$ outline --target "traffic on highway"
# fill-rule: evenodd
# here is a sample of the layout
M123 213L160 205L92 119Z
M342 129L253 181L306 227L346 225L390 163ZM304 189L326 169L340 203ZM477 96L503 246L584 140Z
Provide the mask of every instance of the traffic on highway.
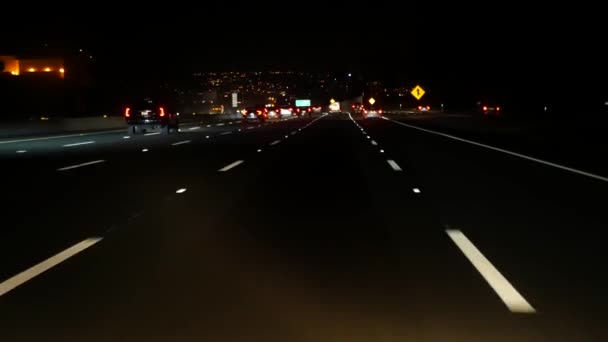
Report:
M592 70L593 43L582 53L562 34L552 46L548 23L538 35L498 34L500 10L478 18L448 24L434 11L423 12L408 4L408 13L371 4L349 16L343 5L336 10L326 7L301 19L282 6L280 15L250 11L241 19L234 3L223 13L209 5L203 12L171 16L167 7L155 16L122 14L112 22L77 24L75 18L57 21L35 37L11 30L0 43L0 160L3 178L0 238L0 341L143 341L284 342L288 341L435 342L607 342L608 296L605 201L608 188L607 150L608 90L600 80L605 58ZM482 21L484 26L464 33L463 23ZM100 36L85 32L90 25L104 29ZM512 16L506 22L523 25L521 18ZM443 33L433 37L431 27Z

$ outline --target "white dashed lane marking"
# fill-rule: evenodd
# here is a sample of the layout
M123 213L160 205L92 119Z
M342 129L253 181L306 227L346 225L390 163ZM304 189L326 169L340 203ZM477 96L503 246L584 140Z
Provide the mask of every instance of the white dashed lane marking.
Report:
M241 160L238 160L218 170L220 172L225 172L243 163L245 161Z
M394 171L402 171L401 167L393 160L387 160L388 164L391 166Z
M525 299L511 284L474 245L460 230L454 229L447 229L446 232L452 240L497 294L505 304L511 312L518 313L535 313L535 310Z
M41 274L73 256L92 246L103 239L100 237L92 237L84 240L57 254L6 280L0 284L0 296L4 295L17 287Z

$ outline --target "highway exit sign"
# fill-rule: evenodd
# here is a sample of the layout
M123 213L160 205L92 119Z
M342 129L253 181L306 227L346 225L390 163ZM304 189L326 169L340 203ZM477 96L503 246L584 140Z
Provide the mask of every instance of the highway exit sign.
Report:
M417 86L413 89L412 89L411 93L418 101L425 93L425 92L419 85L415 85Z

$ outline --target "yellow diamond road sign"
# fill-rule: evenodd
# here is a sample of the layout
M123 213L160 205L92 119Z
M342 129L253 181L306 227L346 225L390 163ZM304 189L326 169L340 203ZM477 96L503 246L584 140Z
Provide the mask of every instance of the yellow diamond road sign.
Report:
M411 93L418 101L425 93L425 91L418 85L416 85L416 86L411 92Z
M367 101L372 105L376 102L374 98L371 98Z
M330 103L333 103L331 104L335 103L335 99L331 98L333 99L330 99Z

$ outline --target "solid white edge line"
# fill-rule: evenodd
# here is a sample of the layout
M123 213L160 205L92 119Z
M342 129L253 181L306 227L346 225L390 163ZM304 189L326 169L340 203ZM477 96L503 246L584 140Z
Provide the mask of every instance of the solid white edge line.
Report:
M473 244L460 230L454 229L445 229L448 235L465 256L477 270L501 299L511 312L516 313L535 313L536 311L510 283L492 264Z
M92 144L96 142L94 141L88 141L84 142L68 144L63 145L63 147L70 147L83 145Z
M393 160L387 160L388 164L391 166L394 171L402 171L401 167Z
M63 171L81 167L91 165L105 162L105 160L97 160L93 161L80 164L69 166L61 168L58 168L57 171Z
M124 129L107 131L97 132L83 133L64 135L35 138L21 139L14 140L0 141L0 144L5 144L23 142L38 141L43 140L60 139L64 138L77 137L93 135L106 134L120 132L125 132L126 128Z
M100 237L92 237L84 240L47 259L12 277L0 283L0 296L4 295L19 286L66 260L92 246L103 239Z
M170 144L173 146L175 146L189 143L192 141L190 140L187 140L183 141L177 142Z
M414 129L441 136L462 142L500 152L549 166L581 175L608 182L608 177L605 177L591 173L576 169L551 162L503 149L480 143L443 133L426 129L396 121L392 119L385 119L397 124Z
M220 172L225 172L243 163L245 161L241 160L238 160L218 170Z

